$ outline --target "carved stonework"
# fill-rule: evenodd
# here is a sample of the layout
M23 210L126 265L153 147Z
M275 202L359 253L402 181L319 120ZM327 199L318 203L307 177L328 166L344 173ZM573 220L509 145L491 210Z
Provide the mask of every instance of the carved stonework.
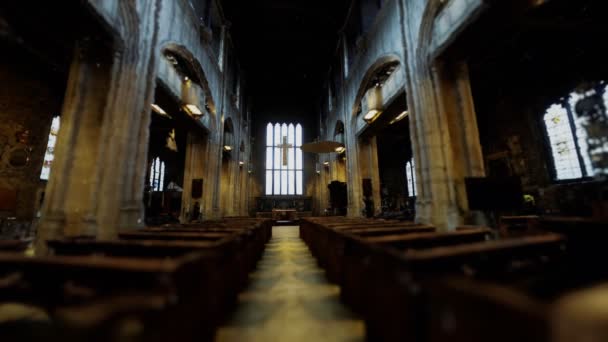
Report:
M43 152L44 148L43 143L47 140L39 137L45 133L46 123L41 122L33 123L33 129L25 129L24 125L11 120L0 123L0 177L25 178L35 180L37 176L36 172L42 162Z

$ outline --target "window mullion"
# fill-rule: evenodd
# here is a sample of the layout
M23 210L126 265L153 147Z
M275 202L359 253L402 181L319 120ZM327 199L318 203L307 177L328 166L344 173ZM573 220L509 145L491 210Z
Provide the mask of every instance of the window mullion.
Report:
M579 163L582 175L586 177L588 174L584 160L582 156L580 147L576 130L577 126L574 120L573 112L571 107L569 101L565 101L563 105L566 109L569 122L569 126L572 133L573 138L575 146L577 158Z
M272 164L270 165L271 175L271 182L272 186L271 190L271 195L274 195L274 162L275 164L274 157L275 151L274 142L274 138L275 134L274 129L274 125L272 130L273 134L273 140L272 138L273 143L271 151L272 157Z

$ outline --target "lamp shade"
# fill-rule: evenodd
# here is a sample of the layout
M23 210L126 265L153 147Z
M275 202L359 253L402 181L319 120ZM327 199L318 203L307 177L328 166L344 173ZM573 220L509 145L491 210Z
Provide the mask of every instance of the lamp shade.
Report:
M368 122L372 122L382 113L383 109L383 105L382 88L379 86L375 86L367 91L363 100L362 107L364 114L364 120Z
M181 94L183 105L183 109L190 115L196 117L201 117L204 113L200 106L202 96L200 96L200 91L197 85L189 80L185 80L182 84L182 94Z

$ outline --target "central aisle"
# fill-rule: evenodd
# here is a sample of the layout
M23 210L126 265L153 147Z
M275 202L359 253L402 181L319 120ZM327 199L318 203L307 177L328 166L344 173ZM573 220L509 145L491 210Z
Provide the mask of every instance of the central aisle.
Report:
M350 312L339 300L339 287L328 282L322 269L318 267L315 260L299 236L299 228L295 226L273 227L273 236L256 270L252 275L249 287L240 295L237 309L230 321L217 332L217 342L234 341L360 341L364 341L364 323Z

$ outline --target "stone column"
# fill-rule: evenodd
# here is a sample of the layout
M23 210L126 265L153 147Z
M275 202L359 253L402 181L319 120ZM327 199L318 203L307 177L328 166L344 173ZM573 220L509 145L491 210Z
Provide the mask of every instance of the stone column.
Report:
M484 174L483 163L467 69L463 62L444 62L432 59L431 43L435 14L441 5L437 0L425 4L419 1L404 1L402 9L404 40L408 88L408 102L410 110L410 129L416 166L418 199L416 205L418 221L433 224L443 230L448 230L464 222L469 215L464 186L464 178L468 176L480 176Z
M101 131L101 123L110 85L111 59L102 57L103 53L92 48L90 43L83 40L78 42L70 69L66 93L62 110L61 125L55 150L55 158L46 191L41 220L38 230L36 248L38 253L43 255L46 251L45 240L55 238L60 238L67 235L95 235L96 231L93 209L96 198L91 195L97 182L96 173Z
M205 219L219 218L219 198L218 193L219 189L218 184L220 179L221 153L220 132L216 130L210 133L205 156L208 164L206 176L203 186L204 197L203 210Z
M346 140L347 166L347 179L351 182L347 184L348 202L347 217L361 217L363 205L362 178L360 174L359 153L360 146L359 148L358 138L356 135L356 116L347 121L350 122L350 127L347 127L348 131L353 133L345 134Z
M182 202L182 211L180 220L184 223L189 221L195 202L198 202L202 211L203 198L192 198L192 180L197 179L204 179L206 170L205 154L207 147L205 141L205 139L192 133L189 133L187 139L186 154L183 189Z
M476 115L473 101L467 64L463 61L448 62L437 61L434 70L434 76L441 120L447 122L451 149L447 155L451 156L450 164L451 178L457 207L461 222L471 221L467 223L479 223L470 215L465 185L465 177L481 177L485 175L484 161L480 141Z
M119 6L121 26L124 40L114 57L111 84L101 129L101 144L98 157L98 166L96 176L98 180L97 187L93 194L98 199L94 212L98 223L97 238L102 239L115 239L119 229L139 227L143 225L143 193L147 164L151 115L150 106L153 100L159 51L157 44L158 32L159 0L143 2L140 7L130 1L121 2Z
M378 159L377 137L375 136L370 139L369 147L369 165L370 177L372 180L372 185L374 205L375 214L380 214L382 206L381 197L381 188L380 173Z

